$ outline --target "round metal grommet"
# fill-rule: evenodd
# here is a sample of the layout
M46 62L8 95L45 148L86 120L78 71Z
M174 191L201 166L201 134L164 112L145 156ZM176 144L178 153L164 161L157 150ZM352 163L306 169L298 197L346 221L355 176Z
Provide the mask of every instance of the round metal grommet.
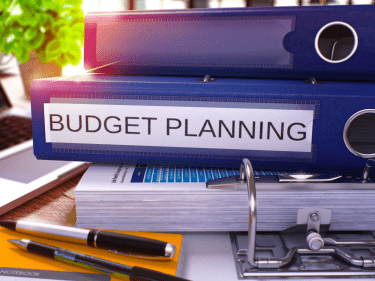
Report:
M343 134L344 143L350 152L357 156L364 158L375 158L375 109L364 109L353 114L347 121L344 127Z

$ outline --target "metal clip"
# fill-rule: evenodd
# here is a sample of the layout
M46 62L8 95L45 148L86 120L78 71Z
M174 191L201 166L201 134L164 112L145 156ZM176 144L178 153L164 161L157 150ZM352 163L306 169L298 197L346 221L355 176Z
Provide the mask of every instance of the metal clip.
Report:
M277 177L280 183L281 182L306 182L304 183L313 182L320 183L327 182L331 182L342 177L341 173L335 172L329 172L331 173L310 174L278 174Z
M368 159L362 173L362 181L363 183L367 183L369 179L369 176L370 168L374 166L375 164L375 158L371 159Z
M210 77L210 75L205 75L204 78L198 80L196 81L203 82L212 82L216 80L215 78Z
M317 81L314 77L310 77L308 80L304 80L305 83L314 85L317 84L324 84L323 82Z
M279 174L273 177L280 183L326 183L333 182L338 179L343 177L340 173L336 172L330 172L332 173L308 174ZM239 190L243 190L247 189L245 175L241 174L238 176L233 176L227 177L211 180L206 182L206 187L209 189L222 189ZM260 177L266 178L264 175Z
M167 256L156 256L146 255L136 254L126 253L115 250L108 250L109 252L123 255L129 257L142 259L147 260L164 261L170 261L171 259L171 257Z

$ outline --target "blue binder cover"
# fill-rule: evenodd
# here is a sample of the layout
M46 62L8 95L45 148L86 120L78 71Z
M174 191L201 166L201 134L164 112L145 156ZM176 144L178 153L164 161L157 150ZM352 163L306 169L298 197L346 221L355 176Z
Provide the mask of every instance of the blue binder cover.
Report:
M219 78L208 83L193 77L83 75L72 77L35 80L32 85L31 96L33 125L34 153L38 159L73 160L96 162L113 162L137 164L149 164L197 166L230 166L238 168L244 156L251 160L255 168L279 169L350 170L362 170L367 158L375 157L375 84L370 82L343 82L327 81L321 84L310 84L305 81Z
M88 13L85 19L85 47L84 52L85 68L97 73L122 74L200 76L272 78L305 79L312 77L322 80L360 80L375 81L375 68L373 62L375 58L375 5L358 5L342 6L329 6L253 8L205 9L158 11L136 11Z

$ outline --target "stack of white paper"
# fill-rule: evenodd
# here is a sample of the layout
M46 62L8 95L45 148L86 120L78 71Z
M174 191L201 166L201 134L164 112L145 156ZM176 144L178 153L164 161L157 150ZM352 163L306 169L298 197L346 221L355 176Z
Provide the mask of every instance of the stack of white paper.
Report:
M235 190L207 189L205 183L207 179L218 178L239 173L235 170L221 169L203 169L179 167L139 167L114 164L92 164L81 180L76 189L77 227L141 231L173 232L194 231L246 231L248 227L249 206L248 199L248 194L246 190ZM314 207L327 208L332 210L331 230L375 230L375 192L374 183L366 184L316 184L313 189L310 185L294 188L292 183L288 185L275 183L256 183L258 231L280 231L296 225L298 210L308 207Z

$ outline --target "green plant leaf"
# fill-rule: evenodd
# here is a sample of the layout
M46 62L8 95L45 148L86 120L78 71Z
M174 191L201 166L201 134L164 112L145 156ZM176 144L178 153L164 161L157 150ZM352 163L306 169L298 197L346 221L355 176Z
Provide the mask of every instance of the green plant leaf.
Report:
M27 42L30 41L35 38L38 34L38 30L35 28L29 27L29 29L28 27L24 33L23 32L23 37Z
M20 47L16 48L15 52L14 52L17 58L17 59L20 63L24 63L28 61L30 57L30 50L26 48L18 48Z
M51 56L55 56L55 54L59 52L61 47L61 43L60 43L59 39L56 38L47 43L45 50L47 58Z
M40 1L38 0L19 0L19 3L22 5L31 7L35 6L33 7L39 7L40 5Z
M59 32L61 28L67 24L66 20L61 18L57 19L57 20L52 22L52 26L51 31L55 36L59 36Z
M41 0L41 6L43 10L59 11L57 10L59 10L59 3L57 3L61 1L47 0Z
M57 37L62 39L63 40L67 40L67 39L69 40L70 39L72 35L72 31L70 27L65 25L61 26L57 32Z
M63 67L69 64L68 60L67 60L66 56L63 55L61 56L56 60L56 64L61 67Z
M15 44L10 43L6 43L3 45L3 49L1 51L6 53L9 54L14 52L12 51L16 49L12 46Z
M52 26L52 22L53 24L54 19L52 15L48 13L41 13L41 17L40 26L44 26L47 30L51 28Z
M80 38L80 39L84 37L84 24L82 23L75 23L75 24L71 26L72 37L73 36L75 38Z
M43 48L39 48L35 51L37 55L40 62L44 63L48 62L46 61L45 50Z
M29 59L31 50L35 50L40 60L44 62L56 60L61 65L65 65L69 63L77 64L82 56L81 46L83 46L84 34L84 16L81 8L82 0L0 0L0 9L3 13L0 17L0 52L13 53L21 63Z
M73 44L71 49L66 53L67 59L68 60L70 64L74 65L78 65L82 57L82 52L80 47L79 47L75 44Z
M35 50L41 46L42 46L43 43L45 39L45 35L43 34L39 34L39 35L34 38L34 39L29 42L30 44L31 49Z
M37 12L39 13L34 13L33 18L33 25L31 26L36 27L37 27L41 25L43 19L42 14L43 13Z

